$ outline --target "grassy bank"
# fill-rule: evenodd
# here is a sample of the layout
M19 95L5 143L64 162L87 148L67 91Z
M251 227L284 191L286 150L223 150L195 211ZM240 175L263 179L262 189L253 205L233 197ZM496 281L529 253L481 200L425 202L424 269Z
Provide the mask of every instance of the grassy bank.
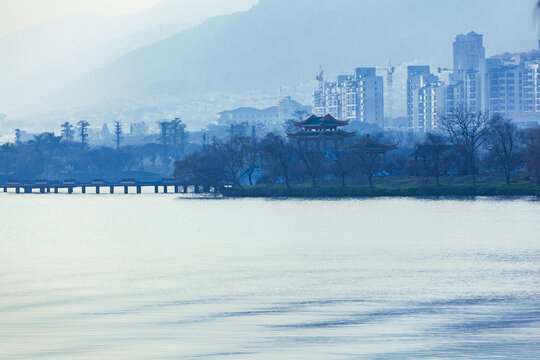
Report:
M259 185L247 187L243 189L227 189L223 195L227 197L290 197L294 198L347 197L384 197L388 196L407 197L430 197L434 196L455 197L488 196L540 196L540 187L529 181L517 181L508 186L503 182L498 181L486 182L481 182L474 186L465 179L461 181L443 182L438 186L429 181L413 178L398 177L400 178L386 179L373 187L362 184L348 185L344 187L340 185L323 185L316 187L309 185L293 185L289 188L283 185Z

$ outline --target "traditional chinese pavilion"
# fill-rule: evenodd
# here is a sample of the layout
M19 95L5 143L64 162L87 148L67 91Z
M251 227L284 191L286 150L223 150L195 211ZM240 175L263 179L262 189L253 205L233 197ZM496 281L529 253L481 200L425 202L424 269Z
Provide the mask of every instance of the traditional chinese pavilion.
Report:
M370 154L381 154L385 155L387 151L394 150L398 148L397 144L392 145L388 145L382 144L372 139L368 133L365 136L355 143L348 146L344 147L344 150L351 151L361 151Z
M317 143L331 141L339 141L343 142L345 138L356 136L356 131L350 132L339 129L339 127L345 126L349 124L349 121L341 121L336 119L330 115L327 115L323 117L319 117L312 115L304 121L294 122L294 125L301 129L294 133L287 133L287 136L294 139L301 140L317 141Z

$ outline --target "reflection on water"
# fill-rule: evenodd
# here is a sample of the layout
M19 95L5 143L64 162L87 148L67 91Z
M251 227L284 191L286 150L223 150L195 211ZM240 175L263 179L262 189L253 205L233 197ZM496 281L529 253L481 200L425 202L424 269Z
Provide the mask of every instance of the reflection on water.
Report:
M478 200L474 201L390 199L329 201L211 200L189 200L170 195L0 195L0 359L105 359L376 359L403 358L420 359L491 358L531 359L540 353L540 203L526 200Z

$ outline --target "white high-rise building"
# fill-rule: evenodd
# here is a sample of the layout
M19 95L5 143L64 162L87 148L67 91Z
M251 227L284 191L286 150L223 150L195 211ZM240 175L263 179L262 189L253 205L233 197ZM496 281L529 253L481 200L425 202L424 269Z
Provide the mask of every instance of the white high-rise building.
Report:
M317 77L319 84L318 90L313 93L313 114L317 116L322 116L329 114L340 120L344 120L364 122L384 126L383 93L383 77L376 75L376 69L372 67L365 68L357 68L354 75L340 75L335 82L324 81L322 74Z
M483 45L483 36L472 31L465 35L461 34L457 35L453 44L453 68L454 72L473 70L479 71L482 68L485 57L485 49Z
M409 130L416 132L427 132L437 130L437 122L439 114L444 114L446 110L446 95L444 83L436 76L429 73L429 66L408 67L408 77L407 81L408 87L408 112Z
M453 67L446 93L447 98L446 102L446 111L450 112L457 106L465 106L474 111L479 111L485 109L486 104L482 102L483 77L482 75L485 71L485 49L483 45L483 36L472 31L465 35L461 34L457 35L453 44Z
M525 54L521 54L500 56L493 57L486 60L486 70L484 74L484 78L483 97L489 111L493 113L497 113L505 117L519 122L526 121L540 121L540 74L539 70L540 64L540 53L536 51Z

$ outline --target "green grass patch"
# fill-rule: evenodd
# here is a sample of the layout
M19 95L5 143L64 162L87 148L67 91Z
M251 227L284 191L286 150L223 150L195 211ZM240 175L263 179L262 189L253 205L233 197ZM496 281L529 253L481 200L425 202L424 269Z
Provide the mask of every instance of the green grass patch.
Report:
M502 182L497 181L491 182L482 182L474 186L466 181L453 184L444 183L438 186L437 185L416 180L401 178L380 182L373 187L357 184L344 186L338 185L324 185L316 187L309 185L292 185L289 189L284 185L262 185L248 186L243 189L226 189L222 194L227 197L257 197L280 198L338 198L353 197L358 198L381 197L463 197L486 196L540 196L540 188L531 182L517 182L509 186Z

